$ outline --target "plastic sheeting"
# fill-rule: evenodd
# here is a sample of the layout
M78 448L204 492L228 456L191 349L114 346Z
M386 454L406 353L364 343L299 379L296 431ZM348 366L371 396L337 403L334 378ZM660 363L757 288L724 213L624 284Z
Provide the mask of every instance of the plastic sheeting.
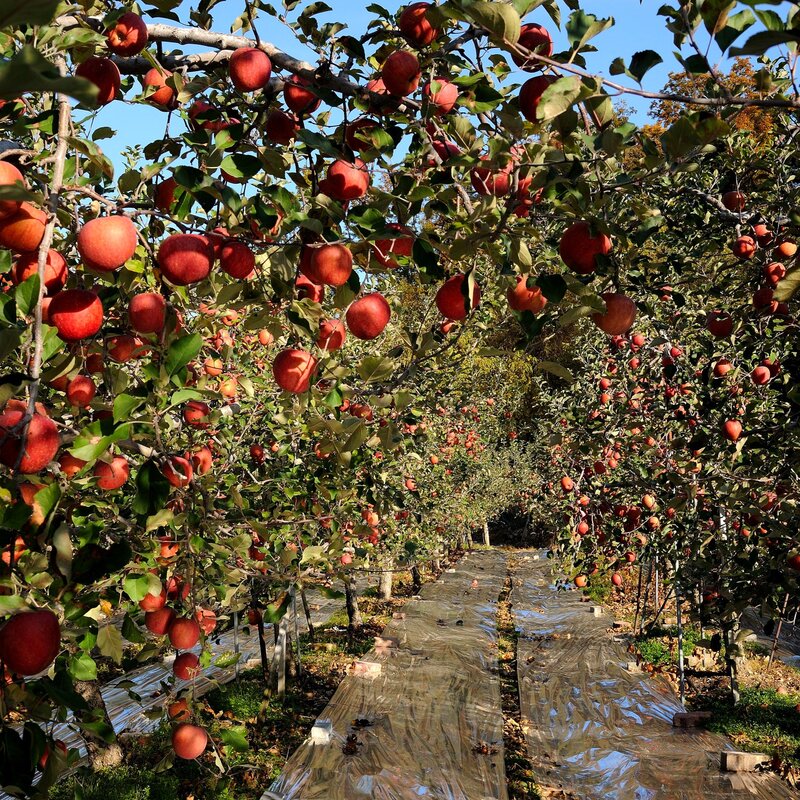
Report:
M331 721L333 733L328 744L305 742L288 760L283 773L263 797L299 800L357 800L364 797L379 800L507 800L503 748L503 722L496 656L496 604L506 576L506 556L495 551L470 554L433 584L425 586L418 601L409 601L404 607L405 619L393 620L383 633L383 642L364 659L381 665L379 676L351 675L344 680L320 718ZM347 747L347 736L355 736Z
M719 772L719 751L732 748L727 738L699 729L680 730L672 727L673 714L683 710L669 683L662 677L627 671L624 666L632 659L621 642L615 642L608 631L609 618L593 616L577 591L556 591L551 584L550 562L521 556L515 565L512 598L515 623L519 631L518 664L521 714L530 756L544 786L563 788L568 796L585 800L766 800L796 800L797 794L775 775Z

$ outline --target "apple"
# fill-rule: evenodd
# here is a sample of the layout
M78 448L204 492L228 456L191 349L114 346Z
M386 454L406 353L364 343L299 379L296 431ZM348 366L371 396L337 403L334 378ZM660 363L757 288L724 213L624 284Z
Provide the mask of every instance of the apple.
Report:
M143 89L147 95L146 100L149 103L165 110L171 110L177 107L177 96L175 90L172 86L167 84L167 81L173 77L173 73L168 70L161 70L154 67L149 70L145 75L143 81Z
M166 590L162 588L161 592L157 596L148 592L139 602L139 607L146 612L154 612L165 608L167 599Z
M353 260L351 251L344 245L340 243L333 243L320 245L304 245L301 255L300 271L314 283L337 287L346 284L352 272Z
M732 442L736 442L739 438L743 430L742 424L737 420L728 420L723 423L722 429L724 437Z
M207 237L196 234L186 234L181 233L171 235L162 241L157 254L157 262L164 276L173 284L179 286L184 286L200 282L207 278L211 270L214 258L213 250Z
M130 472L128 460L123 456L115 456L110 463L102 461L98 461L93 470L93 474L97 481L97 486L102 489L108 491L112 491L119 488L127 482Z
M593 273L597 265L597 256L607 256L612 248L612 243L609 237L600 231L593 235L590 224L584 221L574 223L566 229L562 235L559 246L559 253L565 264L576 273L583 275Z
M340 202L346 202L363 197L368 191L370 184L370 175L365 164L358 158L352 163L340 159L334 162L329 167L325 178L319 181L319 190L324 194Z
M751 258L755 252L757 247L755 240L749 236L740 236L735 241L731 247L732 251L737 258L743 260Z
M21 253L29 253L37 250L44 236L47 218L47 213L26 202L21 202L16 212L0 219L0 246Z
M245 243L232 240L228 240L221 245L219 253L220 266L225 273L237 279L247 279L253 275L256 265L255 256L252 251Z
M85 265L91 269L104 272L116 270L122 266L134 255L138 242L137 230L131 219L123 215L111 215L104 217L99 217L86 222L80 229L77 239L77 249Z
M356 152L360 152L371 149L374 146L369 135L372 131L381 129L378 122L367 117L360 117L347 125L345 131L345 142L350 149Z
M130 299L128 309L128 316L131 327L138 333L142 334L153 333L159 333L163 330L166 319L166 300L161 294L153 292L136 294Z
M96 386L94 382L90 377L83 375L78 375L68 382L66 390L66 396L71 405L83 408L89 405L96 394Z
M173 609L166 607L161 607L155 610L146 612L145 617L145 625L149 631L156 635L161 636L166 634L176 615Z
M317 284L309 280L306 276L301 273L297 277L295 283L297 290L299 299L303 299L307 298L317 303L321 303L324 299L325 287Z
M106 40L108 49L116 55L123 57L137 56L146 46L148 41L148 33L146 24L142 18L134 12L126 12L120 16L114 25L106 31Z
M58 462L62 473L69 479L70 479L80 472L87 463L86 461L79 459L68 453L64 453L59 457Z
M193 481L193 468L191 462L182 456L173 455L168 457L162 466L161 471L163 475L172 486L176 488L182 488L187 486Z
M763 274L769 284L774 287L780 282L786 274L787 270L783 264L779 262L771 262L764 267Z
M519 93L518 102L521 114L530 122L537 123L537 112L540 101L545 91L555 79L552 75L541 75L528 79L522 86Z
M354 337L363 340L372 340L381 334L390 320L391 314L390 306L382 294L375 292L366 295L352 303L347 310L346 315L347 326Z
M339 319L326 319L321 322L319 334L316 343L318 347L326 351L331 352L338 350L343 346L346 338L346 328L343 322Z
M785 240L776 245L775 252L780 258L788 259L793 257L797 251L797 247L796 242Z
M182 698L171 703L167 707L167 713L170 720L181 722L185 721L191 718L191 712L187 700Z
M600 295L606 304L606 312L598 312L591 315L592 320L601 330L610 335L620 335L625 333L631 326L636 318L637 310L636 306L631 299L620 293L606 292Z
M415 2L405 8L398 19L398 27L404 37L410 44L418 49L429 45L440 36L441 31L433 26L427 18L427 12L432 7L430 3L424 2Z
M190 400L184 406L182 412L182 418L187 425L200 429L208 428L209 424L208 418L211 412L210 406L204 402L196 400Z
M317 360L308 352L297 349L287 349L282 351L276 356L272 366L274 379L280 388L291 393L302 393L308 391L313 376L317 367Z
M284 84L284 99L289 109L297 114L312 114L319 106L321 101L309 87L313 84L307 79L293 74Z
M274 109L268 115L265 126L265 133L268 140L277 144L288 145L295 139L297 134L301 127L298 119L293 115L279 109Z
M517 44L539 55L549 58L553 55L553 43L549 32L542 26L536 23L527 23L521 26L519 38ZM544 63L513 52L512 59L516 65L526 71L537 71L544 67Z
M266 453L265 449L262 445L257 443L250 444L249 450L251 458L255 463L260 464L264 462L266 458Z
M21 424L27 415L27 404L20 401L9 401L0 416L0 462L11 469L15 468L19 459L18 471L22 474L33 474L42 470L54 459L60 444L60 436L56 424L45 414L36 409L29 420L23 448L21 437L23 429ZM20 459L20 450L24 453Z
M729 210L735 212L739 212L743 211L746 205L746 197L743 193L736 191L729 191L722 194L722 204Z
M45 261L44 285L47 294L54 295L65 286L68 275L67 264L65 259L57 250L49 249ZM38 273L38 252L24 253L18 256L14 263L11 275L12 280L15 284L19 284Z
M467 302L466 288L464 284L466 276L461 273L450 278L440 287L435 296L435 302L438 309L443 316L450 320L460 321L466 318L469 312L480 305L481 293L480 286L475 281L472 293L471 305Z
M216 629L217 623L217 618L215 612L209 608L198 608L195 612L195 618L201 630L208 636Z
M25 188L25 180L23 175L19 169L7 160L0 160L0 186L9 187L21 184L21 188ZM21 201L13 200L2 200L0 203L0 219L14 215L19 209L21 205Z
M114 361L118 363L127 363L135 357L136 350L142 346L143 342L136 337L126 334L120 334L107 340L106 344L109 357Z
M415 238L414 232L406 226L396 223L390 223L385 228L399 235L391 238L382 238L375 241L372 246L372 252L378 262L385 268L396 268L398 263L394 256L412 257Z
M713 310L707 315L706 327L713 336L717 338L725 338L731 335L733 328L733 321L731 316L726 312L718 310Z
M77 66L74 74L78 77L83 78L94 84L98 90L96 101L98 105L103 106L113 101L119 93L121 85L121 76L117 66L110 58L92 56Z
M170 211L175 201L175 194L178 188L178 183L174 177L168 177L158 183L154 189L154 204L157 209L165 213Z
M176 657L173 664L173 672L179 679L187 681L199 675L201 671L199 659L196 654L189 652L185 652Z
M613 586L617 587L621 587L623 582L622 576L616 572L611 575L611 582Z
M387 91L395 97L404 97L414 92L418 87L421 74L419 61L413 53L403 50L398 50L391 53L385 60L381 70L381 79Z
M510 308L515 311L520 312L529 311L535 314L541 312L547 304L547 300L538 286L528 287L529 275L517 276L515 286L507 290L507 298Z
M471 184L476 193L486 196L505 196L510 191L512 166L510 164L505 167L482 167L474 166L470 172ZM482 156L480 160L484 162L489 160L487 156Z
M234 86L241 92L249 92L261 90L267 86L272 72L272 64L270 59L264 51L253 47L241 47L232 53L229 63L229 75Z
M754 368L751 373L751 380L753 384L760 386L766 385L772 377L772 374L767 366L760 365Z
M560 482L562 490L565 492L571 492L574 487L574 483L572 479L567 476L562 477Z
M581 574L575 577L574 583L577 588L583 588L587 586L588 580L586 576Z
M434 80L426 83L423 88L423 95L432 109L434 114L438 116L443 116L449 113L455 106L459 97L459 92L458 87L447 79L442 77L436 77Z
M190 453L188 451L184 456L190 461L195 472L200 475L204 475L212 468L213 462L213 455L210 447L205 445L197 448Z
M198 623L195 619L183 618L177 618L171 624L168 631L168 635L170 642L175 649L186 650L192 649L198 642L200 638L200 627Z
M58 619L52 611L45 609L30 611L22 611L15 614L0 628L0 658L9 672L24 676L33 676L47 669L57 656L61 647L61 632Z
M208 742L208 736L205 730L200 727L186 723L182 723L175 728L172 737L172 746L175 753L178 757L187 760L192 760L198 758L206 749Z

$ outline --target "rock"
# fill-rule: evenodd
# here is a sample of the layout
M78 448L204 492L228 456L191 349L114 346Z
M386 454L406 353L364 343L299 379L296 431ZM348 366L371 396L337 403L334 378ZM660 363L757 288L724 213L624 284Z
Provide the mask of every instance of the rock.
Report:
M737 751L726 751L720 752L720 770L730 772L752 772L761 764L771 759L768 755L761 753L752 753Z

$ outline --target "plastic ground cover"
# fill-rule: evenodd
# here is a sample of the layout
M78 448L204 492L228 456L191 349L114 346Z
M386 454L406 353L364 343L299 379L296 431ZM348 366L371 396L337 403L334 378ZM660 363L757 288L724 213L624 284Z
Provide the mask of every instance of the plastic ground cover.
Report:
M503 721L497 668L496 629L497 602L506 577L506 556L496 551L473 553L422 590L420 600L411 600L402 608L406 618L393 620L383 633L384 644L364 657L366 661L380 664L381 672L377 676L351 675L344 680L320 718L331 721L333 731L329 744L306 742L287 761L284 771L263 798L346 800L420 800L507 800L503 748ZM347 736L355 737L347 747Z
M536 562L530 555L515 558L511 599L518 632L518 671L522 723L531 759L543 785L563 789L566 797L594 800L794 800L798 795L774 774L719 772L719 752L733 747L725 737L699 729L673 729L672 715L683 710L670 684L662 677L628 671L625 666L633 657L607 631L612 621L606 616L595 617L576 591L558 591L553 587L550 563L543 557Z

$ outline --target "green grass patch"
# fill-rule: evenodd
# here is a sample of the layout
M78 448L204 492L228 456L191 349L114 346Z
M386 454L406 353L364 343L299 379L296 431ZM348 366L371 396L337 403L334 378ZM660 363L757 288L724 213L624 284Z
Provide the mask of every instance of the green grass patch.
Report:
M77 797L87 800L175 800L179 795L179 778L170 772L159 773L130 766L121 766L116 768L96 771L80 778L75 777L69 778L50 790L49 796L50 800L73 800Z
M786 764L795 767L800 766L800 713L796 710L800 697L799 693L778 694L774 689L742 688L740 703L732 707L725 696L705 698L703 707L713 711L713 717L708 729L728 735L742 750L765 753L781 758Z
M667 627L655 627L636 637L635 644L640 655L646 662L658 667L664 667L677 662L678 658L677 640L678 636L677 625ZM692 654L700 638L700 630L687 626L683 631L683 652L686 659Z

